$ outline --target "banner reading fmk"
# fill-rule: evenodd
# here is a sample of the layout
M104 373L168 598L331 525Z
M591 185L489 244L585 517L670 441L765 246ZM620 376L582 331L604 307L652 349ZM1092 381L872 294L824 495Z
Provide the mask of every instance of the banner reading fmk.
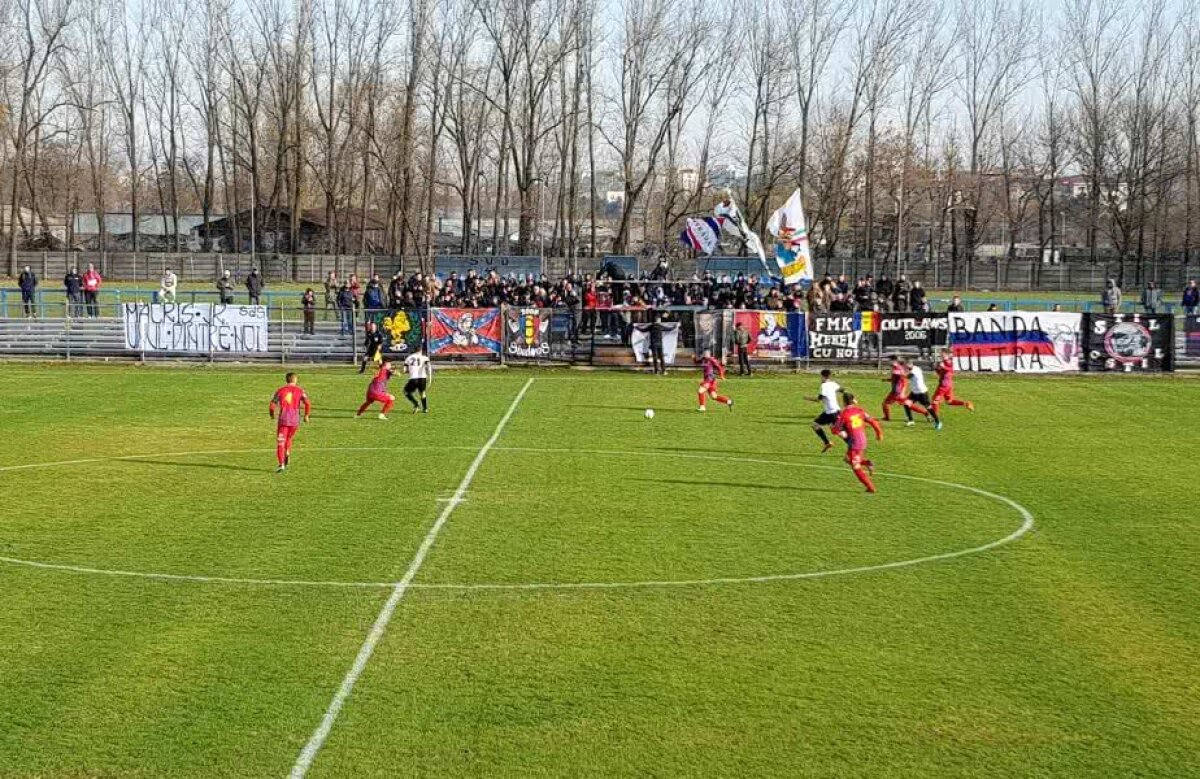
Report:
M928 354L935 350L946 346L949 322L946 314L900 313L881 313L880 318L880 325L883 348L888 352Z
M1084 371L1142 372L1170 371L1174 369L1174 320L1172 315L1113 314L1084 314Z
M497 256L480 255L476 256L437 256L434 260L435 274L443 279L453 272L457 272L461 278L473 270L477 275L484 276L493 271L502 276L516 275L523 276L527 275L540 276L543 268L539 256Z
M268 352L268 320L266 306L240 306L204 303L164 304L128 303L123 306L125 347L132 351L207 354L211 352L230 353Z
M808 336L808 356L815 361L857 360L879 355L879 314L872 312L852 313L818 313L810 315L812 323Z

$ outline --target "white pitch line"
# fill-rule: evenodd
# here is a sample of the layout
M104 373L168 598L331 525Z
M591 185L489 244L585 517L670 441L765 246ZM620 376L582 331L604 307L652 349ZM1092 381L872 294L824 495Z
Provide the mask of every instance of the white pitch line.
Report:
M498 439L534 380L531 376L524 384L495 428L491 436L479 450L455 492L452 500L448 502L426 535L402 578L394 587L391 594L376 618L354 661L330 703L320 723L299 755L290 773L291 779L303 779L329 735L345 703L365 669L394 614L395 609L406 593L445 524L462 499L487 455Z

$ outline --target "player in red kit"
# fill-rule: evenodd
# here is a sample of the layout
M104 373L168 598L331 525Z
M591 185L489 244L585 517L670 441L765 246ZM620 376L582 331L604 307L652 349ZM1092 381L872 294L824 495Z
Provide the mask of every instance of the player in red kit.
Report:
M368 386L366 399L358 409L355 416L361 416L373 403L378 402L382 404L382 409L378 419L387 420L387 413L392 407L396 398L388 392L388 383L393 374L392 367L390 361L384 361Z
M721 362L714 358L709 350L705 350L700 361L703 377L698 392L698 400L699 404L698 411L702 412L706 411L706 399L710 397L719 403L725 404L731 410L733 406L733 400L718 393L718 381L725 378L725 369Z
M278 472L284 471L289 463L293 438L300 423L300 409L303 405L304 412L303 419L308 423L311 410L311 403L305 391L298 384L297 374L289 372L285 376L286 384L275 392L269 405L269 414L272 419L276 419L276 412L278 408L277 435L277 448Z
M974 403L967 401L955 399L953 386L954 370L953 356L951 350L943 350L942 355L942 360L937 366L938 384L932 400L932 409L935 413L940 411L942 401L951 406L965 406L968 411L975 411Z
M857 405L856 398L846 391L842 397L844 407L833 427L833 432L846 440L848 447L846 459L856 477L865 486L867 493L876 493L876 488L871 478L873 474L873 462L865 457L867 442L866 427L872 427L877 441L882 441L883 435L882 426L863 409Z
M884 421L890 421L890 406L896 402L904 408L908 425L913 425L912 413L915 412L923 416L928 416L927 409L913 402L908 396L908 370L904 360L899 357L893 357L890 379L885 380L890 382L890 388L889 393L883 402L882 413Z

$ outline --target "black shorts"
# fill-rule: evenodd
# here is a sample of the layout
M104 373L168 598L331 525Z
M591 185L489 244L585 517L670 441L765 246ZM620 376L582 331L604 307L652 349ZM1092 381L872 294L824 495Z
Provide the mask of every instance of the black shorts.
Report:
M406 383L404 389L404 394L411 394L415 392L425 393L427 389L427 379L423 378L418 378L416 379L409 379Z
M931 403L928 393L910 393L909 400L922 405L922 406L929 407Z
M818 425L825 426L831 425L838 420L839 414L835 413L824 413L824 412L814 419L814 423Z

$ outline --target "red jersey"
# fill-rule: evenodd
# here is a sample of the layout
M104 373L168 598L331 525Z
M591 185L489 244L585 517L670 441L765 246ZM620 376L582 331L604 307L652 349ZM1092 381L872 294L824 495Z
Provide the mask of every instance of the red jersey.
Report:
M877 421L872 418L865 410L856 406L850 406L842 410L832 428L836 435L844 433L850 451L858 451L865 450L867 445L866 431L868 426L874 429L878 440L882 437L882 431Z
M954 375L954 366L952 357L947 357L940 362L936 369L939 379L939 386L952 386Z
M724 378L725 374L724 366L715 358L710 356L702 359L701 366L705 383L711 382L717 378Z
M279 410L277 419L279 427L298 427L300 423L299 409L303 404L305 417L311 412L311 403L305 391L297 385L285 385L276 391L272 399L269 408L273 414L277 406Z
M382 395L387 394L388 387L388 383L394 372L381 367L378 372L374 376L368 389L368 393Z
M893 364L891 375L891 393L893 396L900 397L904 396L907 390L908 380L906 369L903 365L899 365Z

